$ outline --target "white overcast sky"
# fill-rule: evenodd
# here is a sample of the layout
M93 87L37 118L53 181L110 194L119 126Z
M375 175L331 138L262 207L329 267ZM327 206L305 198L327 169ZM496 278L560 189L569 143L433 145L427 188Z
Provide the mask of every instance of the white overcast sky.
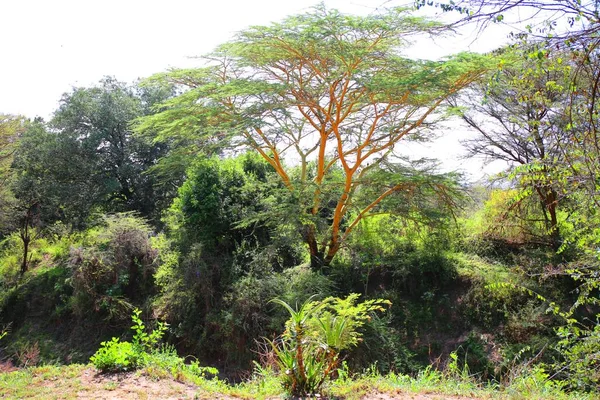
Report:
M289 15L305 12L320 0L211 0L101 0L0 0L0 32L2 57L0 61L0 113L49 118L58 105L61 95L75 87L95 85L103 76L114 76L120 80L130 82L173 67L191 67L199 63L191 57L207 53L219 44L231 38L234 33L252 25L262 25L278 21ZM419 58L434 58L462 50L489 51L506 41L507 30L494 25L484 36L475 40L470 30L465 30L462 37L436 40L427 39L416 44L409 54ZM374 12L378 7L401 4L401 0L325 0L327 6L353 14ZM456 159L457 140L443 138L445 154L430 154L444 158ZM457 162L456 167L471 168ZM439 152L434 149L425 152Z

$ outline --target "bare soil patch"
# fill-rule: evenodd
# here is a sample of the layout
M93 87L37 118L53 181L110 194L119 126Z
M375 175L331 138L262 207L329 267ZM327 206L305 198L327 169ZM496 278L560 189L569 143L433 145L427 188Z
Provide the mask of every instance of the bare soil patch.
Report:
M196 386L186 384L172 380L153 380L146 376L137 374L133 372L113 374L104 374L98 373L94 368L89 368L84 370L80 377L81 383L83 389L77 393L77 398L82 399L100 399L104 400L123 399L194 399L198 389Z
M477 398L460 396L446 395L442 394L424 393L415 393L401 392L399 391L395 393L381 393L377 392L371 393L361 398L361 400L477 400Z

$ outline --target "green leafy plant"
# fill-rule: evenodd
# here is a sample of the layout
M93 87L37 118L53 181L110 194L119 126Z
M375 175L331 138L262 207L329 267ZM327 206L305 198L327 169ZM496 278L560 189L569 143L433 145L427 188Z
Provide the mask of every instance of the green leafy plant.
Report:
M186 361L183 357L179 357L175 349L172 345L164 344L147 354L144 363L144 373L153 378L161 378L172 377L177 380L183 382L197 383L208 378L216 377L219 373L217 368L201 366L197 360Z
M132 343L125 341L121 342L118 338L114 337L109 341L102 342L100 348L90 359L94 366L103 372L111 372L126 371L138 368L140 360L140 354Z
M140 317L141 310L135 308L132 317L133 325L131 328L135 333L132 342L122 341L118 338L114 337L109 341L102 342L100 349L89 359L95 367L104 372L110 372L125 371L139 368L145 364L151 352L155 348L164 335L168 327L167 323L159 322L158 327L147 334L145 325Z
M282 382L284 389L293 395L302 396L311 395L319 393L322 386L339 367L341 352L356 346L361 339L360 329L370 318L371 313L384 310L384 305L391 305L389 301L380 299L368 300L357 304L359 294L351 294L345 299L330 297L320 301L313 301L314 296L295 309L283 300L275 298L271 301L287 309L291 317L287 322L285 331L278 340L271 342L271 346L276 356L276 361L282 374Z
M559 340L555 348L562 357L550 365L545 365L555 371L552 375L548 374L544 381L551 381L553 385L568 385L571 389L584 390L597 390L600 384L600 320L600 313L595 311L600 304L600 300L597 295L600 285L598 267L594 265L586 269L568 269L564 272L579 284L577 300L567 310L555 302L528 288L505 282L488 285L492 288L503 287L513 287L542 302L546 303L547 307L546 313L552 314L562 320L562 325L555 329L556 334ZM542 364L540 371L544 371Z
M140 351L150 351L156 347L168 329L168 324L160 321L158 323L157 328L148 333L147 334L145 325L140 317L142 311L136 308L133 312L132 316L132 320L134 324L131 328L135 333L133 339L133 346Z
M155 292L153 275L160 259L160 254L151 244L152 228L143 220L128 212L105 216L103 225L88 231L82 242L82 246L71 248L69 266L72 271L71 285L73 286L73 296L72 307L75 314L81 316L88 314L91 310L112 321L125 321L133 308L133 304L141 304L145 298Z

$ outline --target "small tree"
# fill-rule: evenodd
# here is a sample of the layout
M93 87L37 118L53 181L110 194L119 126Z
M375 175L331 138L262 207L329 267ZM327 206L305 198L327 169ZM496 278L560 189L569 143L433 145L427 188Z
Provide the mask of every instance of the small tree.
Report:
M310 253L312 266L317 269L329 265L347 237L361 220L377 212L384 199L397 194L410 195L428 187L443 198L447 195L444 182L406 168L399 171L394 152L403 140L420 135L444 101L472 82L486 70L482 57L465 53L441 62L419 61L403 58L399 51L411 35L428 32L439 25L434 22L412 16L400 9L364 17L350 16L319 6L311 13L290 17L281 23L251 28L240 33L234 41L224 44L206 58L208 66L202 69L178 70L155 76L152 80L179 86L184 93L164 103L162 112L141 119L138 130L157 132L157 140L192 139L204 149L249 147L259 153L276 172L298 208L286 214L295 216ZM288 165L298 164L297 171Z

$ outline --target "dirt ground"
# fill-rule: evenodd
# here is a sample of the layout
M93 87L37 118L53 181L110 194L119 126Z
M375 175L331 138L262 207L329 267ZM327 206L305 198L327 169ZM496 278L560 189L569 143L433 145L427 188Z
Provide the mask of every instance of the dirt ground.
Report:
M92 400L138 400L167 399L172 400L187 399L210 400L232 400L240 398L234 396L204 392L196 386L183 383L170 379L155 380L135 372L112 374L101 374L95 369L87 366L74 376L51 376L30 382L30 389L27 393L13 397L8 392L3 392L11 398L32 398L38 399L47 398L59 399L64 398L72 398ZM427 393L408 393L399 391L394 393L385 393L373 392L362 397L361 400L476 400L475 398ZM11 364L1 365L0 372L8 372L15 369ZM266 400L275 400L280 398L275 397ZM5 398L2 394L0 389L0 398Z
M104 375L98 374L94 369L90 368L83 371L80 378L82 385L85 389L77 393L77 397L81 399L101 399L106 400L111 399L193 399L197 389L193 386L169 380L154 381L144 376L137 376L133 373L118 374L112 375Z
M400 392L396 393L372 393L368 395L363 397L362 400L475 400L476 398L457 396L453 396L438 394L417 394L411 393Z

